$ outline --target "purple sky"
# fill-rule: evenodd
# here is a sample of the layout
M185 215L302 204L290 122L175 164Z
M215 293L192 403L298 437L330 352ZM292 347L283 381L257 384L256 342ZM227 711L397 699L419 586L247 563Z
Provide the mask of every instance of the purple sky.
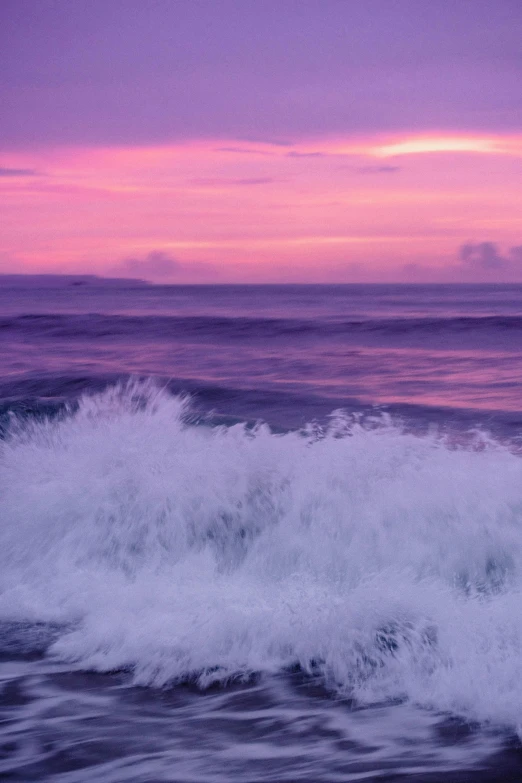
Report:
M114 0L0 0L0 272L124 272L186 281L479 280L522 280L522 0ZM464 259L463 248L476 248Z
M519 131L522 113L522 0L277 0L1 0L0 9L1 138L3 148L53 144L153 144L191 138L236 138L288 143L303 137L360 133L441 129Z

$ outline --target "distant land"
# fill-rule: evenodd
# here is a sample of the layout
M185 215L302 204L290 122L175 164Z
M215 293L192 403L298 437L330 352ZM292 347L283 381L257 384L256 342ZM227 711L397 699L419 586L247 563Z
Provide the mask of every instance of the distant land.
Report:
M105 287L118 286L139 287L151 285L148 281L144 280L128 278L108 278L95 275L30 274L0 274L0 286L23 288L32 286L56 288L57 287L83 286L92 287Z

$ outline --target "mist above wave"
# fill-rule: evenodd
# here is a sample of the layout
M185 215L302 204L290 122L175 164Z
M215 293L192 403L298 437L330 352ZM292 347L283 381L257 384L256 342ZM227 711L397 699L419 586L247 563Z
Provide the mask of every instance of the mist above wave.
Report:
M79 408L53 421L20 421L1 445L0 464L3 522L0 532L0 621L62 627L49 653L80 666L105 671L128 668L138 683L160 685L195 676L201 684L299 666L362 703L401 698L478 718L517 724L522 704L522 623L520 612L522 549L522 460L508 447L480 435L461 444L432 436L416 437L385 419L364 423L339 414L326 431L312 426L304 431L276 435L266 426L201 427L192 420L189 401L147 384L126 384L80 400Z

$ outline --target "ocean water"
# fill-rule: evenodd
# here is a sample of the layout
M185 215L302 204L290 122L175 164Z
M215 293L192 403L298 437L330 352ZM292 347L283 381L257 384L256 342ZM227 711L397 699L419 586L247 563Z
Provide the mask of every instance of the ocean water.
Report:
M0 779L7 781L160 783L403 781L520 781L522 777L522 286L330 286L194 287L105 284L95 280L6 280L0 282Z

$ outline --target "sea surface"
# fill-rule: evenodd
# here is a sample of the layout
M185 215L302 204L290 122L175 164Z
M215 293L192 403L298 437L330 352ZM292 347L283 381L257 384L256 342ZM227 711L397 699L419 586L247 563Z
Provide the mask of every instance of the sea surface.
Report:
M65 278L0 280L0 780L16 783L205 783L484 782L522 780L522 286L159 286Z

